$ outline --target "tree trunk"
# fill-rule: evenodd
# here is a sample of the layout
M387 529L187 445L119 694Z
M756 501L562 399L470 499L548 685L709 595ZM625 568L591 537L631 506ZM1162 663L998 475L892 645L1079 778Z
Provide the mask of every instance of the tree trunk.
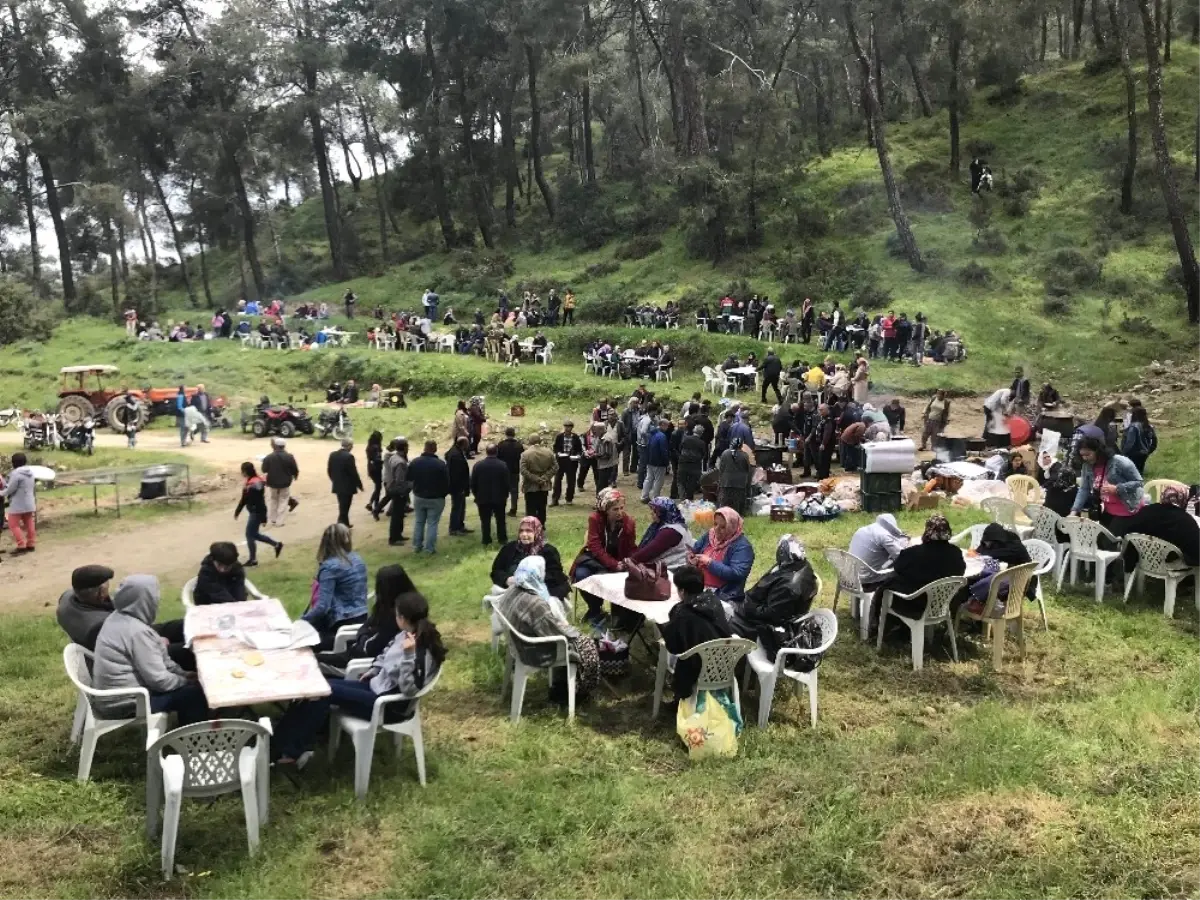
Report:
M1167 140L1162 97L1162 72L1157 34L1147 0L1136 0L1142 21L1147 61L1147 94L1151 132L1160 182L1182 270L1186 292L1189 321L1193 324L1200 322L1200 276L1186 218L1186 211L1180 199Z
M1172 32L1173 10L1173 4L1172 0L1167 0L1163 28L1164 40L1163 63L1168 65L1171 61L1171 46Z
M430 122L426 135L429 142L430 165L432 174L436 208L446 249L453 249L457 242L457 238L451 213L446 189L441 147L441 121L442 85L433 46L431 25L428 19L424 23L423 33L425 54L431 77Z
M42 286L40 253L32 179L28 163L29 147L21 144L17 149L17 167L18 187L25 213L28 231L33 283L40 293Z
M537 76L538 72L537 55L532 45L527 42L524 46L528 68L528 84L531 109L531 129L530 144L534 177L541 193L550 219L554 221L555 211L554 198L550 187L544 175L540 145L541 111L537 94Z
M963 24L956 18L951 18L949 25L949 40L950 80L948 102L949 113L950 171L956 178L960 173L960 71L961 49L964 38Z
M385 266L389 259L386 186L376 163L376 144L370 119L364 98L359 97L359 106L364 132L363 141L372 175L372 180L375 188L381 260Z
M1090 13L1093 38L1097 51L1103 51L1105 48L1105 37L1099 14L1098 7L1099 0L1091 0L1090 5Z
M829 157L832 152L829 131L829 115L828 100L825 87L822 82L820 62L814 58L811 63L811 68L813 75L816 127L816 136L819 154L824 157Z
M1040 42L1039 62L1044 63L1046 58L1048 39L1048 15L1043 7L1041 15L1040 28L1041 26Z
M501 147L501 162L505 178L505 224L511 229L516 227L516 194L519 189L520 176L517 164L516 144L513 121L513 107L518 77L514 71L510 76L500 113Z
M1058 45L1058 50L1059 60L1066 59L1066 50L1064 42L1064 31L1061 10L1056 10L1056 18Z
M306 116L310 126L312 147L316 163L322 196L324 219L330 251L332 272L336 280L343 281L349 277L344 257L337 197L329 162L327 146L317 94L318 74L315 66L305 63L303 67L306 99Z
M47 209L50 215L54 229L58 246L63 295L64 308L69 312L75 312L74 307L77 297L71 264L70 245L63 218L61 205L50 159L45 153L38 153L37 158L45 188Z
M148 250L148 261L150 269L150 293L153 309L157 312L158 306L157 283L158 273L157 252L153 233L147 216L144 195L139 191L136 196L136 210L138 214L139 229Z
M119 262L115 235L110 216L105 216L102 221L103 234L108 248L110 259L110 285L112 304L114 316L118 318L123 318L123 306L121 302L120 293Z
M462 153L469 185L469 191L479 230L485 246L489 249L493 248L491 201L479 172L473 149L474 136L473 129L475 110L470 107L467 96L466 75L460 70L458 77L460 115L462 134Z
M878 101L877 87L874 81L871 62L860 43L854 20L854 13L851 0L846 0L843 7L850 41L866 85L865 98L868 105L877 154L888 199L890 212L907 259L912 269L919 272L923 271L925 266L901 200L886 143L886 127Z
M151 177L158 199L168 221L173 241L180 265L181 271L191 306L198 307L198 300L190 274L185 253L182 239L174 216L167 201L158 173L151 172Z
M932 105L915 56L911 51L906 51L905 55L914 84L915 90L921 111L922 117L931 117L933 113Z
M883 93L884 88L881 53L879 49L874 15L872 15L869 42L872 58L874 81L876 88L876 97L881 117L886 117L885 99Z
M590 85L592 38L592 28L590 10L590 0L583 0L583 22L585 51L589 54L589 62L586 72L581 94L583 141L583 153L586 181L590 184L596 181L592 127L592 109Z
M1133 191L1138 153L1137 130L1136 83L1131 63L1123 9L1118 12L1118 5L1122 0L1108 0L1108 11L1113 33L1113 37L1117 45L1124 80L1126 97L1127 141L1127 153L1122 175L1120 209L1123 214L1131 214L1133 210Z
M1078 59L1081 51L1081 40L1086 0L1073 0L1072 7L1072 43L1070 53L1070 59Z
M235 189L236 208L242 221L243 241L246 258L250 266L257 296L253 299L262 300L266 298L266 283L257 252L255 226L253 211L250 205L243 175L234 148L228 143L225 147L225 159L226 167Z
M203 225L197 231L197 240L198 244L202 283L208 308L213 309L215 305L211 290L205 247L204 232Z
M674 77L671 67L653 29L642 0L635 0L635 4L648 34L655 49L667 83L670 104L673 136L676 152L681 151L684 143L684 135L681 123L681 115Z
M670 66L674 72L674 77L679 89L680 123L684 140L682 149L685 156L697 156L707 153L709 149L705 115L704 100L701 87L687 54L684 39L683 4L677 1L670 4L668 19L667 46Z
M647 101L644 88L638 45L636 24L638 0L633 0L631 7L629 45L632 65L634 70L640 112L641 132L640 137L645 148L649 147L651 143L650 125Z

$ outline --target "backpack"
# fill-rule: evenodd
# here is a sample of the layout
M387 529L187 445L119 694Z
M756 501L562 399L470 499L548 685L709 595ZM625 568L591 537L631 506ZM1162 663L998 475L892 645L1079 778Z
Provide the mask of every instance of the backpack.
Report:
M1148 456L1155 452L1157 448L1157 436L1152 426L1138 424L1138 440L1137 449L1143 456Z

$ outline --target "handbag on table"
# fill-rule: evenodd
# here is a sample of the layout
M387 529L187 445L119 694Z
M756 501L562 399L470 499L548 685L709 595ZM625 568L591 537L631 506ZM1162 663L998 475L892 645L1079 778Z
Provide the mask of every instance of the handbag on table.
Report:
M647 601L661 601L671 599L671 584L665 563L659 562L652 568L626 559L625 563L627 576L625 581L624 594L627 599Z

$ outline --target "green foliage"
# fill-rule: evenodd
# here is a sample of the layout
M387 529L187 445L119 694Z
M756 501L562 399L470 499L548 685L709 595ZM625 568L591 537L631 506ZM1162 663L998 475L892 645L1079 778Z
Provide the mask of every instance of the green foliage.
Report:
M972 260L958 271L957 278L964 285L978 288L990 286L995 279L990 269L976 261Z
M826 209L819 205L815 199L806 196L797 199L795 206L794 225L794 233L798 238L806 240L822 238L829 234L831 217Z
M605 260L588 266L585 270L576 277L575 281L582 283L602 279L620 270L620 263L612 260Z
M1007 242L1002 232L995 228L986 228L977 232L972 241L972 246L977 252L996 256L1003 255L1007 250Z
M618 234L618 223L612 199L598 184L580 183L573 179L566 179L558 185L558 213L557 224L566 238L584 250L597 250Z
M46 303L38 299L28 286L10 277L0 276L0 347L24 341L46 341L51 337L56 323Z
M489 251L460 249L453 252L449 278L444 285L432 285L442 290L465 292L477 297L493 295L515 271L513 261L506 253Z
M1072 305L1069 296L1063 295L1048 294L1044 299L1042 305L1042 310L1045 315L1054 318L1064 318L1070 315L1072 309Z
M651 235L644 235L638 234L619 245L614 252L614 258L618 260L637 260L645 258L659 251L663 246L661 238Z
M900 182L901 197L907 210L911 212L929 212L942 213L947 212L954 207L950 197L950 186L943 166L931 160L922 160L906 168Z
M1099 282L1101 274L1101 265L1082 250L1068 247L1054 250L1044 256L1042 266L1048 293L1061 295L1077 289L1092 287Z

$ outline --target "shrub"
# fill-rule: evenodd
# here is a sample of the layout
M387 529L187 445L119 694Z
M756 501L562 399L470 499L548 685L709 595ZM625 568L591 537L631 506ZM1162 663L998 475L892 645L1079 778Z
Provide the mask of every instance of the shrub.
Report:
M995 228L986 228L977 232L973 240L972 245L977 252L990 255L1003 255L1007 249L1007 242L1002 232Z
M1099 282L1101 274L1101 265L1085 253L1077 248L1060 248L1049 253L1044 257L1043 271L1048 281L1070 288L1088 288Z
M622 285L616 288L599 292L596 296L588 298L587 302L579 305L577 315L580 322L589 323L611 323L624 321L624 312L629 303L638 303L638 297Z
M794 231L796 236L803 239L813 239L823 237L828 233L830 226L830 216L824 208L809 200L803 198L798 201L795 212L795 224Z
M879 284L872 271L855 291L852 298L852 308L860 308L868 312L884 309L890 306L893 299L892 292Z
M899 186L902 199L906 206L916 211L945 212L953 209L949 193L950 189L943 166L931 160L924 160L908 167L904 170Z
M1152 323L1147 317L1143 316L1130 317L1124 312L1119 328L1122 332L1135 335L1152 337L1162 333Z
M1085 61L1082 70L1086 76L1097 76L1116 69L1120 64L1120 59L1118 54L1111 44L1105 50L1092 55Z
M1071 311L1071 302L1068 296L1048 296L1043 299L1043 312L1047 315L1053 317L1065 317L1069 315Z
M1018 218L1023 217L1028 214L1031 205L1028 197L1024 195L1016 195L1006 199L1004 203L1004 210L1007 215L1014 218Z
M1178 263L1173 263L1166 268L1163 277L1163 284L1172 288L1186 289L1182 264Z
M583 272L576 276L575 281L582 283L603 278L620 270L620 263L609 260L588 265Z
M972 139L965 144L965 148L969 156L973 158L977 157L986 159L996 152L996 146L993 142L980 139Z
M923 274L928 276L935 277L944 275L947 270L947 265L945 261L936 251L929 250L922 253L922 257L925 265Z
M993 283L993 276L990 269L975 261L971 261L957 272L957 278L964 285L975 287L985 287Z
M879 188L876 182L864 180L850 183L839 191L836 198L838 206L846 206L874 196L878 194Z
M903 259L907 259L907 254L898 233L893 231L887 237L885 241L885 247L889 255L894 258Z
M50 338L54 330L55 320L49 306L38 299L34 293L27 285L9 278L0 279L0 346L8 345L25 340L44 342Z
M972 203L968 216L968 220L977 230L981 230L985 228L990 224L991 218L991 200L986 196L981 194L974 197Z
M662 249L662 241L658 237L639 234L619 245L614 254L616 260L635 260L642 259Z
M586 250L597 250L618 234L618 225L612 201L598 184L579 183L572 179L566 179L559 185L556 225L567 238Z

